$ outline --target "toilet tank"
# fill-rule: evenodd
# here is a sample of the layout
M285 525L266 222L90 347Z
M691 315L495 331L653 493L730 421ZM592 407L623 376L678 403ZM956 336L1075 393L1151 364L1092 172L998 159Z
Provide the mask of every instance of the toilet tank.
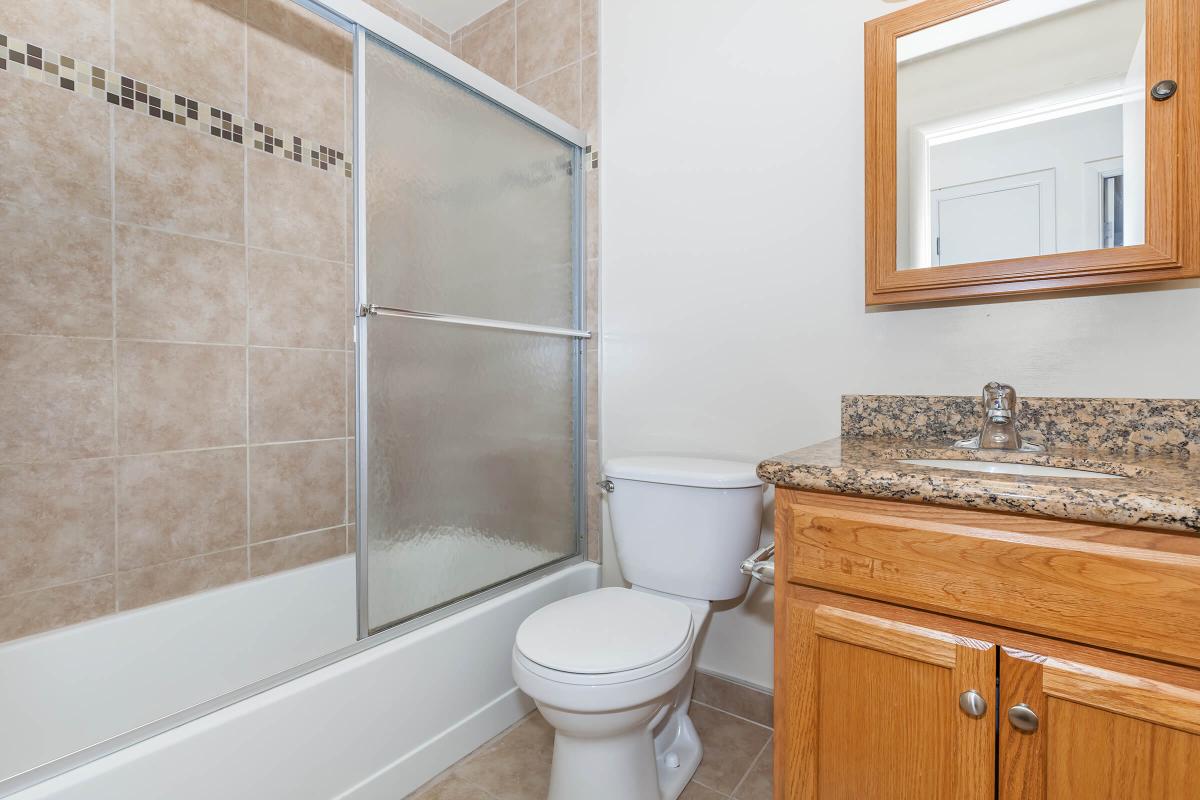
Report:
M617 559L625 579L634 585L683 597L715 601L739 597L746 591L749 579L740 572L740 563L759 546L764 487L751 463L706 459L660 456L617 458L605 463L605 476L614 484L608 499Z

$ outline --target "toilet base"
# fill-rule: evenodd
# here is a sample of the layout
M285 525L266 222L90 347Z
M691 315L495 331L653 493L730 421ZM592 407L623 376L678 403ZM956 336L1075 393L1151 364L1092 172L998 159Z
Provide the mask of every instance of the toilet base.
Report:
M676 800L683 791L696 771L703 755L703 750L699 736L685 709L676 707L654 739L659 789L662 800Z

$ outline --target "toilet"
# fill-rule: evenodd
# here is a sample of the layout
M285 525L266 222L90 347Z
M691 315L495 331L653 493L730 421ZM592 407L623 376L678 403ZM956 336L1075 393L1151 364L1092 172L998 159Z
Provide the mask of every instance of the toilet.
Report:
M712 602L741 598L749 580L740 571L741 561L759 545L763 489L752 464L708 459L657 456L614 459L606 464L611 522L618 563L631 588L605 587L557 601L531 614L518 629L512 655L514 679L556 731L548 800L676 800L701 762L702 744L688 715L694 677L693 650L707 623Z

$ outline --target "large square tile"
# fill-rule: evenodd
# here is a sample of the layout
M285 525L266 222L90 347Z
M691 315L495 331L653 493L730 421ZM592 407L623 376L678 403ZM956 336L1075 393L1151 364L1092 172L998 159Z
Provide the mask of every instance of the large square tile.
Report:
M773 740L764 749L746 776L734 791L733 796L736 800L773 800Z
M262 153L251 152L248 159L249 183L248 235L251 246L270 250L331 260L341 260L344 256L346 239L345 190L347 181L340 167L327 171Z
M516 6L516 78L518 87L580 60L580 0L525 0Z
M249 252L250 342L254 345L332 349L344 349L346 334L346 266L341 263L259 250L251 248Z
M26 207L0 202L0 326L0 333L29 333L71 336L108 337L112 332L112 238L110 220L95 217L58 215L50 209ZM47 258L47 245L53 241L53 257Z
M118 517L120 569L130 569L236 547L247 542L247 507L246 448L230 448L126 457L119 460L118 477Z
M109 575L75 583L0 597L0 642L86 621L113 612L115 608L113 576Z
M344 388L346 360L344 351L299 350L255 347L250 351L250 436L253 443L288 442L304 440L339 438L345 436L345 395Z
M201 132L191 131L150 117L123 111L116 116L116 221L231 242L242 242L244 238L244 170L245 148Z
M0 463L59 460L113 455L114 445L113 410L113 360L111 340L80 339L34 336L0 336Z
M250 501L251 541L261 541L298 533L333 527L344 523L346 504L345 440L335 439L326 441L260 446L252 447L250 453Z
M490 744L456 768L453 774L486 790L501 800L544 800L548 793L554 731L536 711L498 740Z
M111 177L110 106L61 89L18 77L7 72L0 75L0 104L4 118L4 168L0 170L0 201L13 202L38 211L46 210L108 218L112 207Z
M516 86L515 39L514 12L510 9L463 34L461 40L461 53L460 58L500 82L510 87Z
M699 734L704 750L703 758L694 776L696 782L727 795L732 792L752 765L771 735L771 730L696 703L690 707L689 714Z
M248 575L248 561L247 548L240 548L117 573L117 602L119 610L128 610L226 585L246 579Z
M580 64L571 64L521 87L520 93L534 102L575 127L581 127L581 97Z
M244 246L213 241L120 224L116 232L117 337L130 338L238 344L246 342L246 267Z
M243 20L243 0L114 0L115 68L124 74L175 93L237 113L243 113L245 104L245 26Z
M344 555L346 551L346 535L344 526L291 536L252 545L250 549L250 576L254 577L299 567Z
M0 594L9 594L80 581L112 572L114 555L113 464L108 458L32 465L0 466Z
M244 347L128 341L118 341L118 423L121 454L132 454L236 445L245 443L246 419L246 351Z

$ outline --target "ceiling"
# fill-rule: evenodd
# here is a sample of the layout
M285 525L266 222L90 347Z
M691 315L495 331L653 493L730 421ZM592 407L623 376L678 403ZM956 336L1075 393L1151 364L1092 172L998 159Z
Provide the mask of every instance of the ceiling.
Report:
M448 33L452 33L499 5L506 0L402 0L403 4Z

